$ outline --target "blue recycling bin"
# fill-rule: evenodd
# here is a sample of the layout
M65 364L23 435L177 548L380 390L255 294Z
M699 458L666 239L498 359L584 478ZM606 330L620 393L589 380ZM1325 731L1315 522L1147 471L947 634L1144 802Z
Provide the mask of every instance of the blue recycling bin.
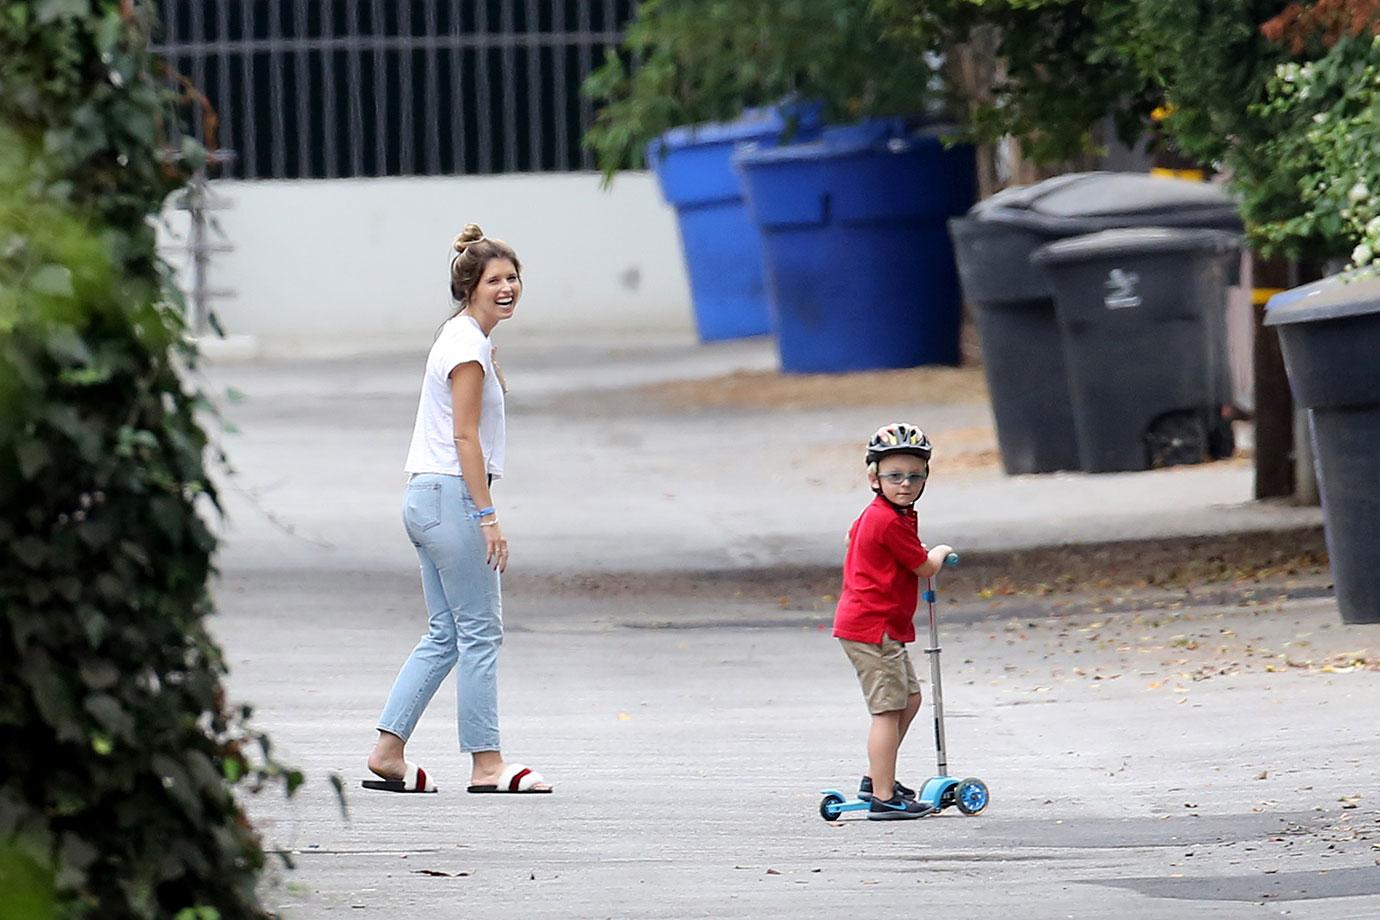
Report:
M773 147L744 147L734 156L753 217L761 231L766 253L766 272L782 369L794 373L826 373L958 363L962 306L959 282L946 221L971 206L976 196L976 161L971 146L944 147L941 127L908 133L900 121L876 121L825 129L816 141Z
M818 105L781 108L749 110L734 122L701 124L674 128L647 146L647 161L658 177L665 200L676 209L685 263L691 289L697 332L703 342L766 334L772 330L764 281L760 234L748 216L730 158L737 146L748 141L763 146L775 145L794 119L795 138L807 139L817 136L820 129Z

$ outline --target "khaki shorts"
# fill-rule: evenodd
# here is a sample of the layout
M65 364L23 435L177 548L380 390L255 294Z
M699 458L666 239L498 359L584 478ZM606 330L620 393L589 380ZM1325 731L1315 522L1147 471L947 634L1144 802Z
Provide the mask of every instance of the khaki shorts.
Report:
M880 643L868 643L844 639L839 640L847 656L856 670L870 713L875 715L905 709L909 696L920 693L921 688L905 645L885 635Z

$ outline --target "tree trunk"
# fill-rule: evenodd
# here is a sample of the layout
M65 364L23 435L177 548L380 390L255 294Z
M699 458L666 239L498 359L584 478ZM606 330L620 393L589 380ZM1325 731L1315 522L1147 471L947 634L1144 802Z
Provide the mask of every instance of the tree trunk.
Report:
M1254 266L1255 303L1254 372L1255 410L1255 495L1256 499L1294 495L1296 486L1295 425L1294 405L1276 329L1264 326L1265 302L1272 291L1296 287L1300 282L1299 265L1289 259L1256 259Z
M974 30L970 41L956 47L947 55L945 67L950 85L957 87L970 109L992 101L992 89L1002 69L996 54L1000 41L1000 32L993 26L982 26ZM996 152L992 144L979 144L976 151L979 198L984 200L1002 187L996 165Z
M1057 163L1037 164L1022 155L1019 140L1009 137L996 144L979 144L977 151L979 197L985 199L1006 186L1032 184L1041 180L1070 172L1097 168L1098 158L1091 155ZM971 109L992 104L994 86L1006 76L1004 62L997 54L1001 38L999 30L992 26L983 26L974 30L971 40L954 48L947 56L946 69L949 82L957 87Z

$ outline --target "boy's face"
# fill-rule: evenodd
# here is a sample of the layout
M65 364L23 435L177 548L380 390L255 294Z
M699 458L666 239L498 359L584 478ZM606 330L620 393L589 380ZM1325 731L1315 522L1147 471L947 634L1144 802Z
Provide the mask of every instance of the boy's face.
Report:
M874 488L880 487L882 494L893 503L904 506L913 503L919 496L928 475L929 461L916 456L903 454L884 456L878 462L877 474L869 474L869 478Z

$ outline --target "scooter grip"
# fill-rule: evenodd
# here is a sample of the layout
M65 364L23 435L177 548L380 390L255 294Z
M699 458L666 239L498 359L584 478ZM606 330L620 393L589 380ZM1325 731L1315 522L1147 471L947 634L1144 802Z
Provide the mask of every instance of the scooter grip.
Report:
M950 552L945 558L943 564L947 567L955 567L959 564L960 558L956 552Z

